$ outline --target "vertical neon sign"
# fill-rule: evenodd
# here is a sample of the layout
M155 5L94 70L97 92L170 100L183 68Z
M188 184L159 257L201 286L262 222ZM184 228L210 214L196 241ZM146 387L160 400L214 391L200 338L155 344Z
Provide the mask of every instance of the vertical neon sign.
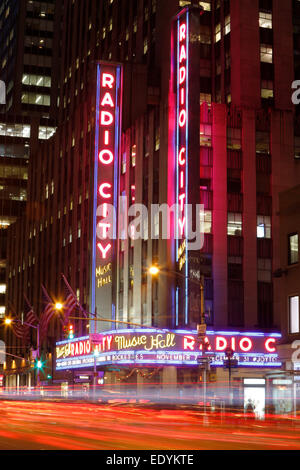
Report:
M185 10L185 13L179 16L177 20L177 55L176 86L177 94L176 103L177 107L176 118L176 192L177 214L175 223L176 245L176 258L178 270L185 272L185 278L184 289L185 293L184 310L184 322L188 325L188 241L187 237L188 217L186 206L188 203L188 174L189 144L188 140L189 130L188 126L189 104L189 12ZM180 308L176 302L176 319L179 315L178 308Z
M113 279L114 263L115 257L116 221L113 217L108 223L109 207L113 206L117 215L118 175L119 147L121 123L122 91L122 66L102 62L97 65L96 117L95 133L94 193L93 222L93 251L92 274L92 300L91 305L93 313L97 307L97 313L104 317L114 319ZM103 329L112 327L108 322ZM97 327L93 327L94 333Z

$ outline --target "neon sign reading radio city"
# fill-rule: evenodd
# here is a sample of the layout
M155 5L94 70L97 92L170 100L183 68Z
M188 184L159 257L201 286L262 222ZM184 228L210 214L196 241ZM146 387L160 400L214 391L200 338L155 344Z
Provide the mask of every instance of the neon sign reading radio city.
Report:
M187 22L179 23L178 42L177 89L177 172L178 184L177 193L178 205L180 208L180 214L178 214L177 225L176 229L179 234L179 239L182 239L186 231L187 220L184 208L187 203L187 165L188 151L187 144L188 122L188 98L187 67L188 45L188 41Z
M96 214L103 218L97 225L97 232L101 241L97 242L98 253L101 260L108 260L112 249L112 243L109 235L112 228L110 223L104 220L108 214L108 204L114 205L115 195L114 197L115 185L114 183L116 171L115 170L118 159L119 117L118 95L119 91L118 67L101 65L100 72L100 79L98 85L100 94L99 101L99 137L98 170L98 204L101 210Z

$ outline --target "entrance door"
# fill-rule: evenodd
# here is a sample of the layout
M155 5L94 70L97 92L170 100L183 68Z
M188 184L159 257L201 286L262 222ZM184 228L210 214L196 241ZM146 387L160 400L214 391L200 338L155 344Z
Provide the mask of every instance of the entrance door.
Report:
M265 388L263 387L256 387L252 386L250 387L244 386L244 409L246 408L249 403L249 400L254 406L254 410L256 417L260 419L264 418L265 412Z

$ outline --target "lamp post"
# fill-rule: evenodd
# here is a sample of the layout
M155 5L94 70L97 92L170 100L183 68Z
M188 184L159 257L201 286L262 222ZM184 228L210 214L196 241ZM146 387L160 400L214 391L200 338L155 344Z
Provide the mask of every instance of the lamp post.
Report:
M99 354L99 353L98 349L95 349L94 352L94 365L93 382L93 396L95 401L96 396L96 392L97 374L97 358Z

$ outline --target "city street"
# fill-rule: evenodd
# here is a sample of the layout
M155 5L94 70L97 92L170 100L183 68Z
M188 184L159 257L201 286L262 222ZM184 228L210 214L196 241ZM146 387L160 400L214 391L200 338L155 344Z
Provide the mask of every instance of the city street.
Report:
M204 415L199 412L191 410L160 410L133 406L84 404L55 402L0 401L0 450L169 450L207 450L211 449L220 450L300 450L300 421L288 418L260 421L245 418L241 416L215 415Z

